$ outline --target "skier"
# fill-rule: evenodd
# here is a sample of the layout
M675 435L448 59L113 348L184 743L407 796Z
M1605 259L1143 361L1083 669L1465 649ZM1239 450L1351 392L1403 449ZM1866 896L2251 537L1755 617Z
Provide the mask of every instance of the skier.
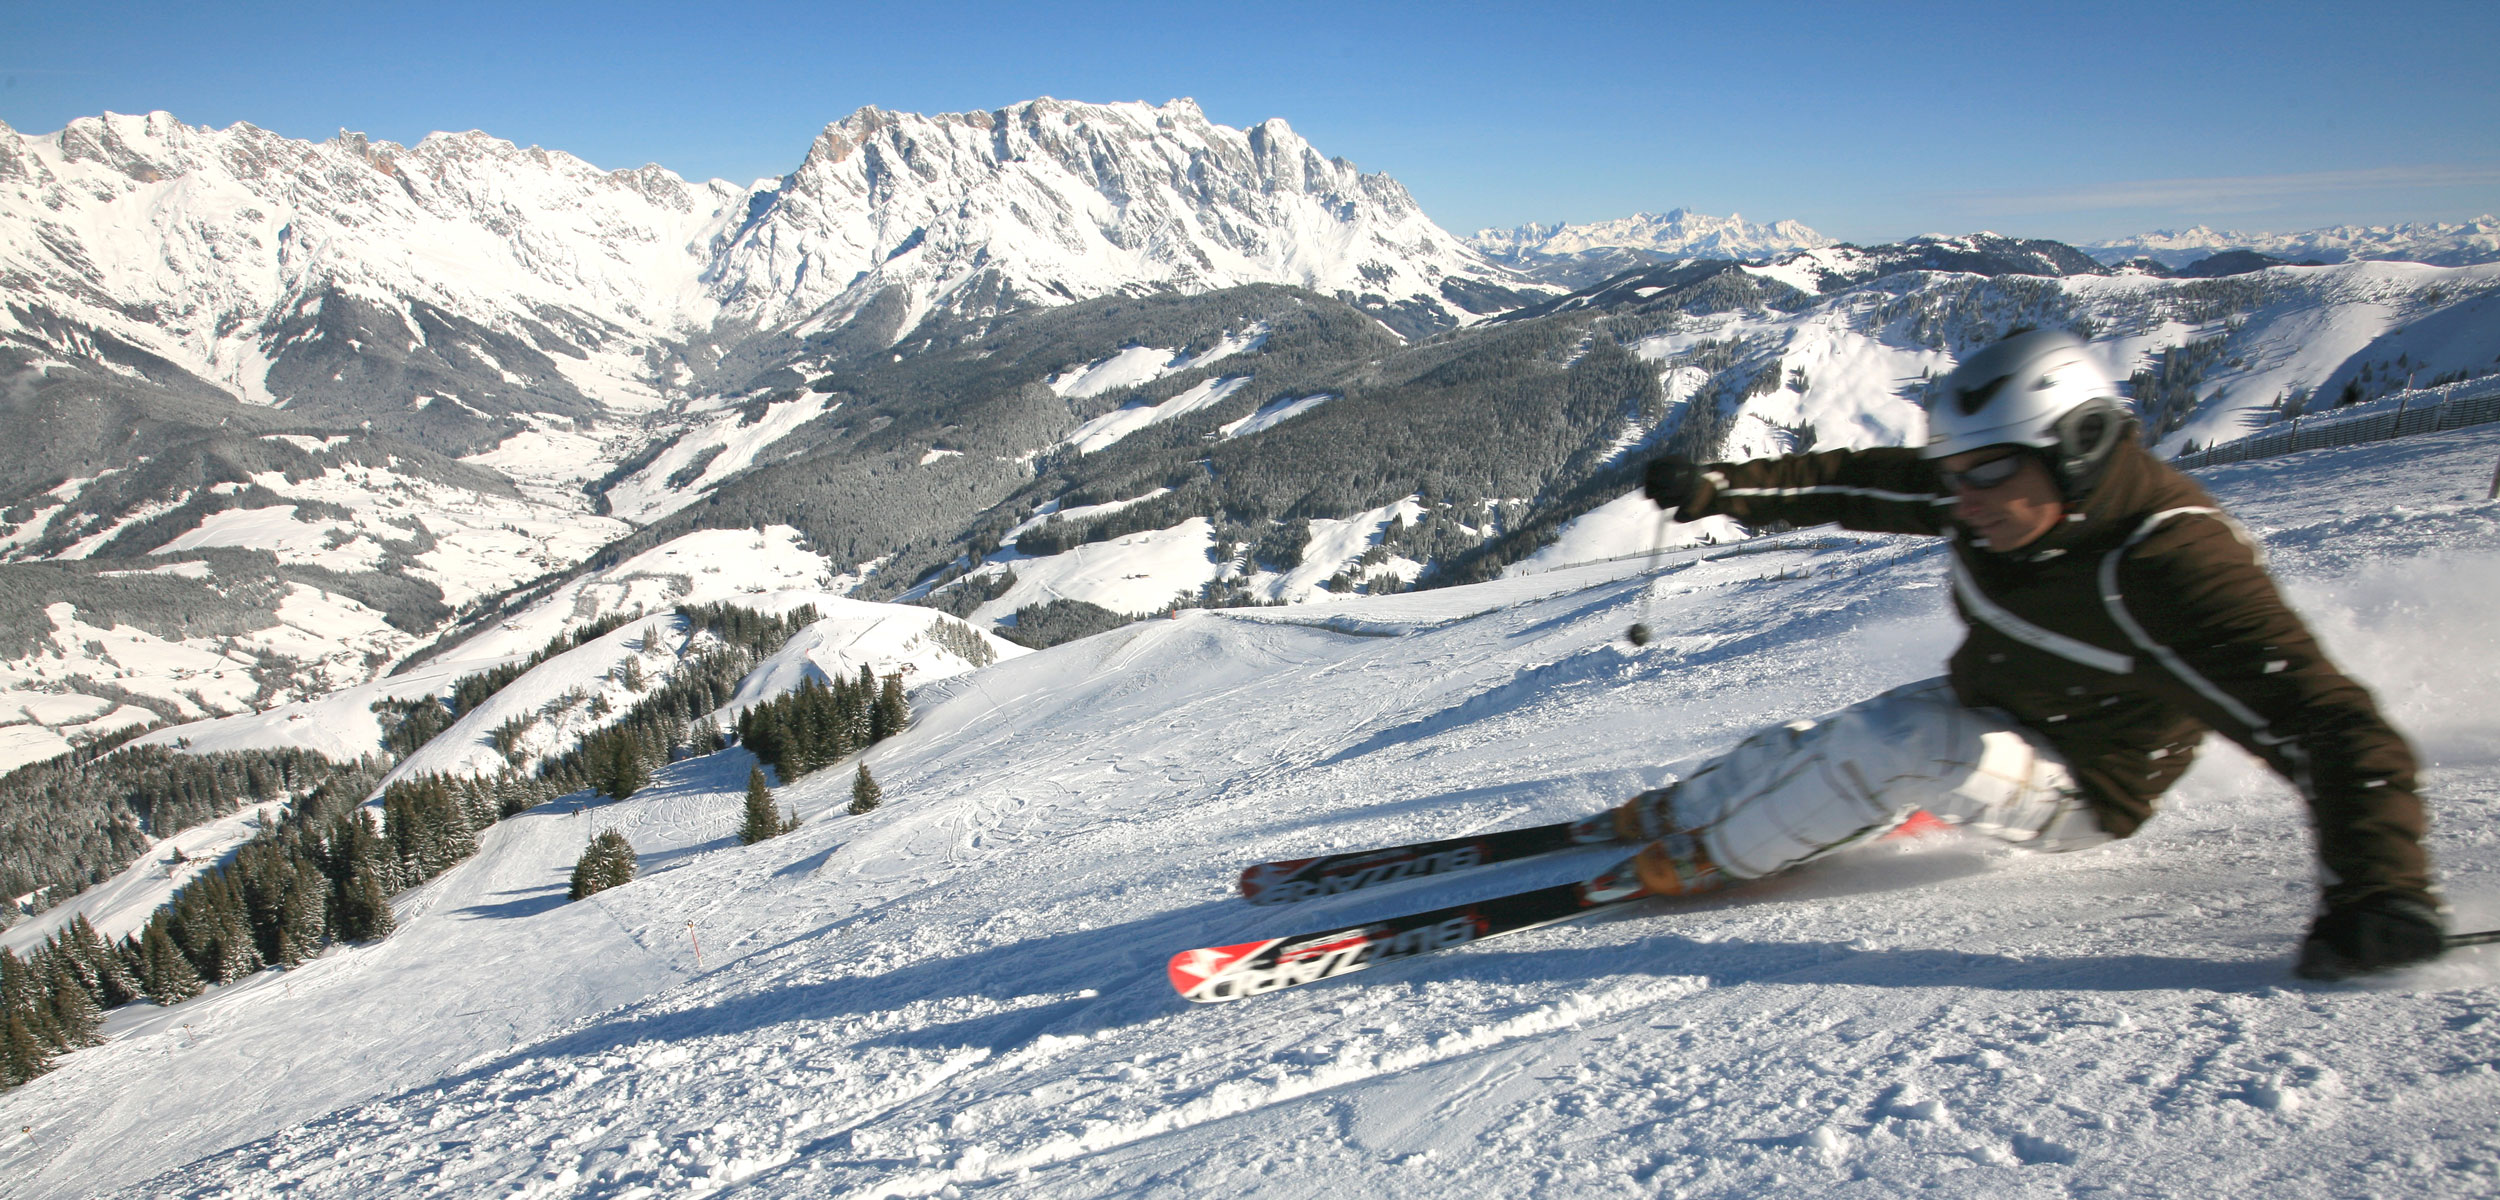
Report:
M1696 464L1670 454L1646 467L1644 494L1681 521L1716 515L1948 538L1954 602L1969 631L1944 677L1902 687L1820 718L1762 731L1675 784L1632 798L1612 814L1618 836L1647 844L1636 859L1642 884L1658 895L1696 894L1732 880L1766 876L1892 828L1919 811L1983 835L2045 851L2073 851L2133 834L2188 766L2206 729L2227 735L2290 780L2307 800L2324 874L2320 908L2297 961L2301 976L2334 979L2430 959L2442 952L2444 926L2422 842L2427 818L2414 787L2414 756L2362 687L2340 673L2275 589L2252 538L2196 484L2158 461L2138 442L2134 417L2073 335L2031 330L1983 348L1951 374L1931 406L1926 447L1834 451L1739 463Z

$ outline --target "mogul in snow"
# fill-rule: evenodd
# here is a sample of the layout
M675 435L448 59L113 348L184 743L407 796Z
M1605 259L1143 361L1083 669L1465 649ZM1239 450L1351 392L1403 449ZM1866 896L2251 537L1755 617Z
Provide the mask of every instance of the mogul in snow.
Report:
M1612 814L1618 836L1647 844L1636 859L1642 883L1654 894L1686 895L1778 872L1894 827L1919 811L1976 833L2045 851L2074 851L2134 834L2189 765L2206 730L2220 731L2291 781L2307 801L2324 875L2320 909L2297 960L2300 975L2332 979L2432 959L2443 950L2443 923L2423 840L2426 822L2411 751L2362 687L2341 673L2279 594L2252 538L2197 485L2141 446L2132 414L2075 336L2034 330L1984 348L1951 373L1931 406L1926 447L1844 450L1741 463L1696 464L1668 455L1647 467L1644 493L1679 520L1715 516L1943 536L1951 542L1952 594L1969 631L1943 678L1907 685L1823 717L1760 732L1674 785L1637 796Z

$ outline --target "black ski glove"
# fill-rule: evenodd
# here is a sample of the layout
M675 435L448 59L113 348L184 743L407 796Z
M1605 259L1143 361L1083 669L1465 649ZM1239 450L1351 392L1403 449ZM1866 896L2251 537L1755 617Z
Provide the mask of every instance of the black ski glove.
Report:
M2375 972L2435 958L2444 951L2444 922L2435 910L2419 901L2391 893L2376 893L2330 908L2315 921L2302 949L2295 972L2305 978L2331 980Z
M1693 462L1678 454L1668 453L1651 460L1644 471L1643 494L1661 509L1680 509L1691 501L1701 481L1701 472Z

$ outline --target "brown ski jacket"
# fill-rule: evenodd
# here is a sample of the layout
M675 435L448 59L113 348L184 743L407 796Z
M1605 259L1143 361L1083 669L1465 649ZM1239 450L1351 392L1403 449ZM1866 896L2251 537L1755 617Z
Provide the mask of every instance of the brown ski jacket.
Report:
M2310 807L2329 903L2389 891L2435 905L2413 754L2365 689L2338 671L2278 592L2254 540L2196 484L2131 442L2115 453L2095 491L2054 530L2012 554L1993 553L1957 526L1934 464L1909 448L1834 451L1704 468L1700 486L1678 515L1686 519L1723 514L1745 522L1835 523L1856 530L1941 535L1951 540L1952 595L1969 633L1950 661L1950 678L1964 704L2001 708L2062 752L2112 835L2129 836L2152 814L2155 802L2188 768L2204 731L2215 730L2257 755L2298 788Z

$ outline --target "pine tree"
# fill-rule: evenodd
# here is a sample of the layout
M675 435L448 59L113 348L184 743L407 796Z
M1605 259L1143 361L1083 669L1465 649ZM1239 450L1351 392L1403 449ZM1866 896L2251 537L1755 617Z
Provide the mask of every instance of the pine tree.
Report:
M619 730L608 738L609 748L601 790L612 798L620 800L628 798L648 784L650 775L642 763L638 740L629 732Z
M882 789L873 778L865 762L858 766L852 790L852 801L847 810L853 815L864 814L878 807L882 799Z
M5 1030L0 1030L6 1044L0 1044L0 1083L13 1088L52 1070L52 1052L35 1033L20 1013L12 1011L6 1014Z
M27 1013L34 1011L42 1001L36 974L30 964L5 947L0 947L0 1012Z
M338 935L341 940L356 941L379 939L394 931L395 921L388 897L388 891L374 868L359 868L342 887Z
M755 767L750 770L746 796L744 821L740 832L742 842L750 845L778 835L785 831L774 798L760 767Z
M591 841L577 862L572 878L570 898L576 900L632 881L636 873L637 857L630 843L619 830L609 829L601 832Z
M146 967L144 982L148 998L160 1006L170 1006L199 994L206 987L189 960L175 944L163 921L151 921L144 934L142 954Z
M97 933L83 913L74 918L68 930L67 944L71 947L85 970L92 973L95 983L94 991L101 1006L111 1008L132 1002L141 995L141 990L128 971L122 957Z
M93 996L78 980L66 961L56 959L49 982L49 1015L56 1046L65 1051L102 1044L103 1038L99 1035L104 1016Z
M284 895L279 916L275 962L291 967L319 955L327 933L329 881L307 865L289 883Z
M899 674L886 675L876 699L871 719L871 741L882 741L903 731L909 720L909 710Z

